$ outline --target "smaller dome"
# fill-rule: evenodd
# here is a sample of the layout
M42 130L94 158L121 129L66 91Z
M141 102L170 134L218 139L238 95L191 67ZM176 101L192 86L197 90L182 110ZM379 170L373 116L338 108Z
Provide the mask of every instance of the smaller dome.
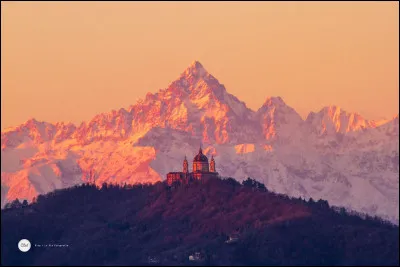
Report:
M199 152L196 156L195 156L193 161L196 162L208 162L208 158L202 153L202 149L200 147Z

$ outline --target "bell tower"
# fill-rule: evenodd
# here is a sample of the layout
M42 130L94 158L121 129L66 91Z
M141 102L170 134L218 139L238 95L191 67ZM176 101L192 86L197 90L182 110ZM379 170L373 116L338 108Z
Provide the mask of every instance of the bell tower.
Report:
M188 162L186 158L186 155L183 162L183 173L188 173L189 172L188 167Z
M215 167L215 161L213 157L213 155L210 162L210 172L216 172Z

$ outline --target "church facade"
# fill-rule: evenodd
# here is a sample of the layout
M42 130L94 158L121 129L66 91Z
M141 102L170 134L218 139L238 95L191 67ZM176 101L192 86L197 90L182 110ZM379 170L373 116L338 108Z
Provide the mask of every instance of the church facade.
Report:
M185 155L183 163L183 172L171 172L167 174L167 183L170 187L173 183L178 182L183 184L187 184L192 181L205 179L210 178L215 178L219 177L217 171L216 173L215 162L213 155L209 164L208 159L202 152L202 150L200 147L198 154L194 157L193 161L193 165L192 172L189 172L189 165Z

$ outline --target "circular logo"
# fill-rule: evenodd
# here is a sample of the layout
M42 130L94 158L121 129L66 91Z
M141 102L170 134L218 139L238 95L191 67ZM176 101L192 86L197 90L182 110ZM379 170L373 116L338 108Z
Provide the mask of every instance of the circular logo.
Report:
M23 239L19 241L18 246L19 250L23 252L26 252L30 250L31 246L31 245L30 241L26 239Z

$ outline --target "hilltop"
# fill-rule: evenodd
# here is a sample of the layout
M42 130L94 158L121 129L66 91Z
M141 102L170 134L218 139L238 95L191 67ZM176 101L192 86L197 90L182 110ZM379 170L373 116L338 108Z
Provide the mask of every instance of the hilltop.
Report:
M141 265L145 264L168 265L202 264L211 265L399 265L399 227L378 219L348 214L344 209L338 211L330 208L327 201L302 200L270 192L263 184L248 179L242 185L233 179L212 179L183 186L169 188L162 181L155 184L118 186L105 184L101 187L85 184L40 195L34 203L26 206L2 210L2 242L1 265ZM32 250L24 254L18 251L17 245L22 236L32 242ZM62 248L51 247L39 248L33 244L50 244L68 244ZM199 262L188 261L190 255L196 255L196 251L200 254ZM231 237L234 242L226 242Z

